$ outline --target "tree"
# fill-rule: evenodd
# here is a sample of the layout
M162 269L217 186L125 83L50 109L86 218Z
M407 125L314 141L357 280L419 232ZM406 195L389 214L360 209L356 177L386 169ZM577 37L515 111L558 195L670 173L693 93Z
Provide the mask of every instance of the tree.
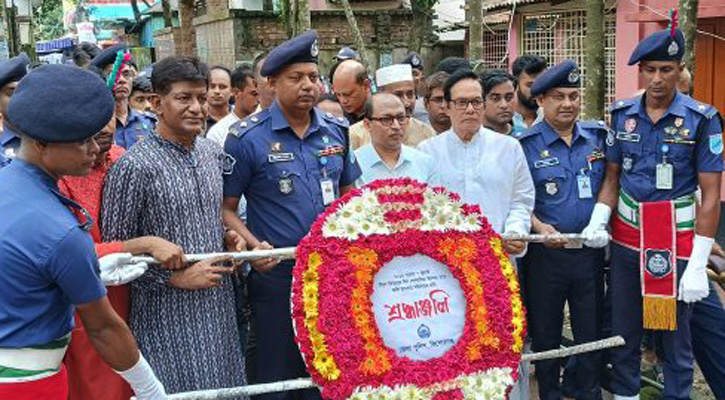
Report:
M603 0L586 0L586 33L584 46L586 55L585 62L585 71L584 82L585 80L584 116L588 119L603 119L605 108L605 63L604 44L605 40L604 25L605 4Z
M37 40L51 40L63 36L64 32L63 17L63 6L61 0L43 0L34 10L33 14L36 29L35 34Z
M411 8L413 12L413 25L412 27L408 45L410 51L420 52L424 44L430 41L430 37L433 30L433 8L438 2L438 0L411 0Z
M695 47L696 41L699 0L679 0L679 10L680 26L685 37L685 53L683 59L683 61L694 78L695 68Z
M364 65L368 66L368 59L364 40L357 24L357 22L352 9L348 0L341 0L341 3L343 6L347 20L353 33L354 38L358 52L360 56L361 61Z
M483 7L482 0L469 0L466 15L469 26L468 35L469 33L468 44L469 58L474 64L483 59Z
M170 28L173 26L172 13L170 5L169 0L161 0L162 4L162 10L163 14L164 26L166 28Z

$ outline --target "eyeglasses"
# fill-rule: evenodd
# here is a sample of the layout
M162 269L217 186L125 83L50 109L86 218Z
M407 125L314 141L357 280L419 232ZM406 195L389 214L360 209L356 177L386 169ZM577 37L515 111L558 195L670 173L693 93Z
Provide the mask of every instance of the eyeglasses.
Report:
M454 109L463 110L467 109L469 104L476 110L480 109L483 105L483 99L475 99L471 100L463 99L457 99L455 100L451 100Z
M410 117L406 115L400 115L402 116L390 117L392 116L380 117L374 117L368 118L371 120L380 122L383 126L392 126L394 121L397 121L400 125L404 125L405 124L409 121Z

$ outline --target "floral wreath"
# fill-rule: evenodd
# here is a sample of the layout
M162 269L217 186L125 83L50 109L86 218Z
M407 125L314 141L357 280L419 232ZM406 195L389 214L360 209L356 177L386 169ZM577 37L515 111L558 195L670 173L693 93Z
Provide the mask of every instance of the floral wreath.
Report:
M503 249L500 236L494 232L477 206L461 204L459 196L440 187L431 187L411 179L378 180L360 189L355 189L332 204L313 225L311 231L299 244L292 288L292 310L297 340L313 381L323 388L323 397L329 399L430 399L435 400L469 398L503 399L517 378L525 331L525 319L516 273ZM398 356L395 351L385 345L375 319L371 297L376 273L395 257L409 257L418 253L446 265L461 287L466 305L463 332L455 344L440 357L422 361Z

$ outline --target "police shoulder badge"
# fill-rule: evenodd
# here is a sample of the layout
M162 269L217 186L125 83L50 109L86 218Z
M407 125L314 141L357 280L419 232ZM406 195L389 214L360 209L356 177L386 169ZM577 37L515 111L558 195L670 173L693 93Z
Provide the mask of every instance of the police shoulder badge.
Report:
M545 183L545 189L547 194L552 195L552 196L557 194L559 189L557 183L553 181L550 181Z
M230 154L226 153L222 161L222 171L224 175L231 175L233 171L236 161Z
M612 146L614 145L615 141L615 135L614 131L610 130L609 130L607 134L606 141L607 146L611 147Z
M709 136L709 148L711 152L712 153L718 155L722 153L723 151L723 140L721 132L716 134L713 134Z

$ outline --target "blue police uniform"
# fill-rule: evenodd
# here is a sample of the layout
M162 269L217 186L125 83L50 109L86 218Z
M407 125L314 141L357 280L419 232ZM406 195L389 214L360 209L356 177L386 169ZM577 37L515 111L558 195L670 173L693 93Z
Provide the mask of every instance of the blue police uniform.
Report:
M0 151L7 159L11 159L15 157L20 146L20 137L15 134L9 129L6 126L1 134L0 132Z
M16 82L23 78L27 73L29 63L29 59L25 53L21 54L6 61L0 64L0 89L9 83ZM20 144L20 138L12 132L6 126L1 134L0 132L0 152L4 155L6 159L11 159L15 157Z
M628 100L616 101L611 108L612 129L607 138L607 161L620 165L620 191L635 202L649 202L689 198L692 204L698 183L698 172L723 172L722 147L722 120L713 107L698 102L677 92L665 113L655 124L646 112L644 95ZM642 288L640 282L640 253L614 242L611 249L612 334L624 336L627 345L610 351L613 368L612 391L621 396L634 396L640 392L640 345L643 334ZM690 322L693 306L677 302L677 329L673 331L654 331L655 344L662 350L665 381L664 399L689 399L694 365ZM684 49L684 38L680 30L655 32L644 39L633 52L630 64L650 60L681 60ZM687 265L686 260L677 260L678 279ZM620 200L619 209L628 202Z
M0 168L4 167L4 166L8 165L10 160L1 153L0 154Z
M565 302L569 304L574 339L577 344L597 340L600 336L604 290L604 249L586 248L555 249L531 243L523 260L523 278L529 329L534 352L557 349L561 344ZM587 226L604 178L605 166L604 152L607 128L604 122L578 122L574 126L570 145L564 141L548 122L541 121L525 132L519 139L527 159L536 190L534 214L541 222L551 225L561 233L579 233ZM577 366L572 382L578 399L598 399L600 361L598 352L577 356ZM580 81L577 65L569 60L551 68L540 75L532 88L532 95L542 94L554 87L579 87ZM558 400L563 396L560 384L560 372L562 360L537 361L535 371L541 400Z
M99 266L92 239L88 231L93 222L88 213L76 203L60 194L56 180L39 167L17 157L11 164L0 169L0 287L0 350L12 348L20 352L32 352L32 357L25 357L20 365L17 358L0 351L0 379L12 385L20 375L27 381L40 380L47 376L57 377L58 385L65 380L65 373L60 364L60 357L68 343L73 325L74 305L96 302L107 294L98 274ZM37 68L19 83L9 103L4 122L6 126L28 138L51 143L76 142L85 140L97 133L111 118L114 106L112 95L103 82L91 72L66 65L50 65ZM58 118L45 118L47 112ZM47 90L54 87L64 90Z
M115 136L115 144L128 150L135 143L151 133L155 128L157 119L153 113L131 109L130 107L127 121L125 125L117 120L117 124Z
M247 228L261 241L266 241L275 247L296 246L334 197L338 197L340 188L354 183L361 173L353 154L349 149L346 121L312 108L310 124L302 140L291 128L278 104L274 102L270 108L236 123L231 128L225 144L226 159L224 182L224 195L238 198L244 196L247 201ZM256 356L249 379L251 383L271 382L308 375L295 341L289 306L290 298L293 261L284 261L265 274L252 270L248 277L249 298L252 311L250 341L256 342ZM270 52L262 71L265 76L274 75L285 66L297 62L316 62L316 34L312 31L293 39ZM318 390L260 395L259 399L320 399Z

